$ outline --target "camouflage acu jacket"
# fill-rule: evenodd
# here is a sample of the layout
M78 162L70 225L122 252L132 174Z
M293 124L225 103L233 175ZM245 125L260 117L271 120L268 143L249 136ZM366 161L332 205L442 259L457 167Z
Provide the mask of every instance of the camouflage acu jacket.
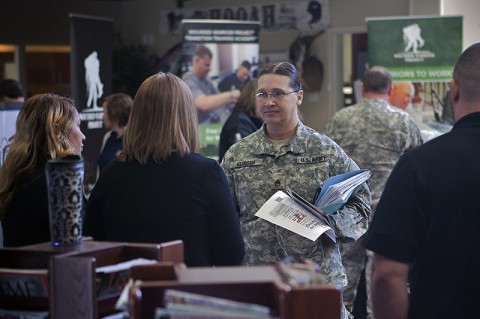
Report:
M233 145L226 154L222 164L232 191L246 246L245 264L253 265L279 263L286 255L297 261L308 258L319 264L327 279L338 288L345 286L347 282L338 246L338 240L356 240L366 232L370 211L370 191L365 185L341 210L331 216L338 239L336 244L323 234L314 242L297 234L256 217L255 214L259 209L276 191L290 188L311 202L318 187L329 177L358 168L338 145L329 138L300 123L295 134L278 152L265 134L265 123L261 129Z
M348 155L362 168L370 169L372 175L368 182L372 197L372 210L374 211L383 191L385 183L401 154L423 143L421 132L414 120L409 114L400 109L389 105L386 101L379 99L364 99L357 104L338 111L327 125L326 134L339 144Z

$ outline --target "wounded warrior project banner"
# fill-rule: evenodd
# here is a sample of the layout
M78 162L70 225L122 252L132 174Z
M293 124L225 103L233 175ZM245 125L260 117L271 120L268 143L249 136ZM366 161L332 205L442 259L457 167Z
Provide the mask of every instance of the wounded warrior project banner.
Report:
M248 80L256 78L258 70L259 46L258 42L259 24L255 22L248 22L224 20L182 20L182 31L183 35L181 76L192 71L193 56L197 46L205 46L212 54L209 73L205 77L211 82L218 92L234 89L241 89L238 87L232 87L233 82L225 89L222 85L232 78L236 78L236 70L246 65L248 69ZM220 135L223 125L231 113L235 103L233 102L221 106L211 111L199 111L199 124L201 148L199 153L218 160ZM206 88L190 87L194 91L201 89L203 94L209 95L213 92L204 92Z
M427 80L433 81L444 80L451 80L454 65L462 51L462 17L427 17L423 18L367 18L368 38L368 58L370 66L377 65L387 67L392 74L394 80L422 81Z
M449 98L449 84L453 76L453 68L462 50L462 17L458 16L445 17L405 17L367 18L368 36L368 62L370 67L376 65L384 66L391 72L394 82L389 101L392 105L403 109L411 114L422 131L426 141L450 130L453 122Z
M105 129L103 129L103 113L102 100L111 93L111 87L113 35L113 21L109 19L78 15L70 15L71 51L71 74L72 94L81 119L81 129L86 137L84 144L83 154L85 165L85 183L89 188L93 186L96 180L97 162Z

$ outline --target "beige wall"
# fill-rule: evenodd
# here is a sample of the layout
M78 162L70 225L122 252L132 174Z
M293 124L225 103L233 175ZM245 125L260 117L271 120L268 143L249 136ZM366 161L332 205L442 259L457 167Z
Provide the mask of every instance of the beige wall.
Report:
M479 21L480 15L480 1L476 0L438 0L441 1L441 6L440 11L441 15L459 15L463 16L463 48L465 49L471 45L480 42L480 25Z
M337 81L337 77L332 78L331 73L342 74L342 59L334 60L340 67L332 68L331 64L332 57L342 56L343 52L331 49L332 36L328 31L316 38L312 46L311 54L318 58L323 63L325 72L321 91L306 91L304 102L301 109L306 124L322 132L328 121L337 109L341 107L340 97L342 79ZM358 1L348 0L335 0L330 2L331 29L335 29L333 38L341 37L343 32L349 32L359 30L366 32L365 17L409 15L409 0L394 1L385 6L384 0L363 0L360 5ZM177 37L161 37L159 30L160 10L166 10L160 7L158 0L149 0L141 1L142 5L125 5L131 14L130 18L126 18L123 34L127 35L132 38L142 38L142 32L150 32L157 30L152 50L160 54L181 40ZM269 32L261 32L259 38L260 52L288 52L290 46L301 34L297 32L282 32L281 34ZM186 8L225 6L227 2L219 0L193 0L185 3ZM241 1L231 0L227 3L235 7L242 4L256 4L260 1L245 0ZM129 25L135 25L135 29L125 27ZM259 3L267 3L272 1L266 0ZM337 49L341 49L343 45L339 45ZM138 16L142 17L139 22ZM338 98L333 99L332 95Z

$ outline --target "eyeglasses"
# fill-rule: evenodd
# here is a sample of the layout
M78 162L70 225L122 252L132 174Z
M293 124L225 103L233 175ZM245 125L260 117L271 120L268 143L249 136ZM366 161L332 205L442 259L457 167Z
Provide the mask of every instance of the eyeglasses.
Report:
M265 101L267 100L269 96L274 100L279 100L283 98L284 98L284 96L289 94L298 92L301 90L295 90L290 92L286 92L282 91L278 90L280 91L273 91L272 93L260 92L256 93L255 96L257 100L261 101Z

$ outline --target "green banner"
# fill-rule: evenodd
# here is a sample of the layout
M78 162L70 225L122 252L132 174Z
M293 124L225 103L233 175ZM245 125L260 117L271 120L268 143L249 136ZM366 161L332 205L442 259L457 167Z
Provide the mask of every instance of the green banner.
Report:
M201 147L200 153L205 156L210 157L218 157L218 144L220 139L220 135L222 128L223 124L199 124L200 139L200 143Z
M454 17L445 17L371 18L367 18L368 38L368 60L370 66L379 65L386 67L391 71L394 80L425 81L446 81L451 80L454 65L462 51L462 17L456 16Z
M388 69L392 75L393 79L397 80L408 81L423 81L427 80L434 81L448 81L452 79L453 73L453 66L441 66L435 67L420 66L416 67L389 67Z

